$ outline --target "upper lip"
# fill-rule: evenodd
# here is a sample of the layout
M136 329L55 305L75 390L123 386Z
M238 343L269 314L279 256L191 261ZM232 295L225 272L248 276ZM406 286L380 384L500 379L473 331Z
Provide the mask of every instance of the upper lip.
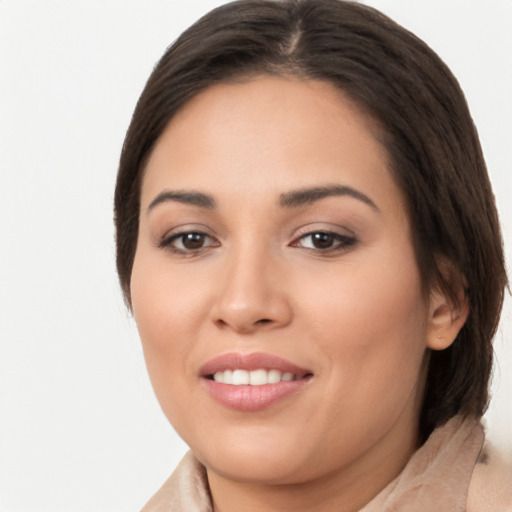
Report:
M221 371L240 369L248 371L263 369L272 370L270 369L278 370L284 373L288 372L300 377L313 373L310 370L300 367L295 364L280 357L271 354L259 353L244 354L238 353L227 353L214 358L205 363L200 369L200 375L204 377L211 375Z

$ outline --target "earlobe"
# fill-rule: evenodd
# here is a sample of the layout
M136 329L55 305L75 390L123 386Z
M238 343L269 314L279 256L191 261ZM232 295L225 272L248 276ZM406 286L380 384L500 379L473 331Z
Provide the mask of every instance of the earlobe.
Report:
M453 304L453 300L441 291L435 291L431 296L429 324L427 346L433 350L443 350L449 347L454 341L467 319L469 312L469 303L462 289L459 294L458 302Z

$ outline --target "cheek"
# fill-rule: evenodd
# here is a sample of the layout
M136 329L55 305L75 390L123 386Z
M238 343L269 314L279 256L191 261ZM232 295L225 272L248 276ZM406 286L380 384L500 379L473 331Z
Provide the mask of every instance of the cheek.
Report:
M395 425L398 418L406 417L413 423L417 415L423 391L423 370L426 342L427 308L423 299L421 284L414 259L402 258L369 265L353 266L326 279L324 283L341 283L327 291L309 282L310 294L308 324L312 331L308 337L316 341L312 346L318 359L323 360L326 408L323 414L317 413L318 418L326 425L336 425L335 429L325 428L331 433L327 437L332 449L342 451L347 449L344 443L347 438L352 439L352 449L362 449L378 439Z
M397 389L398 394L404 393L399 388L404 385L410 388L415 385L419 375L426 345L428 309L423 298L421 282L413 254L406 251L395 251L386 258L386 251L381 251L378 260L365 262L359 261L342 269L333 268L330 275L324 276L321 281L325 283L340 283L335 286L331 284L327 290L311 280L308 286L310 292L309 323L315 331L318 342L318 350L328 355L331 370L342 369L335 381L343 379L345 384L349 381L353 390L366 390L370 396L364 397L373 401L373 397L380 397L383 385ZM376 393L370 394L369 389L374 389Z
M185 270L175 266L170 266L166 258L150 249L143 247L137 249L132 272L131 283L131 290L133 310L142 339L143 343L161 344L166 346L171 345L170 341L180 338L179 334L187 333L199 327L203 312L208 280L198 276L192 278Z
M194 339L196 331L200 329L203 315L203 302L198 292L186 278L184 272L169 271L164 260L153 257L151 253L143 249L137 251L132 272L131 288L133 312L141 340L148 372L156 394L163 403L172 403L181 392L183 376L191 374L190 366L188 362L192 348L189 340Z

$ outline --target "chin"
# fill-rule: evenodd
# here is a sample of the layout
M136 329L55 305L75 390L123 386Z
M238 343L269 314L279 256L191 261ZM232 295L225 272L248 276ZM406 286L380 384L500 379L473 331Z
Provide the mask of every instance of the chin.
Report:
M299 468L304 466L295 461L291 461L289 456L278 454L269 455L263 452L257 453L255 449L250 453L241 453L234 451L218 456L214 455L205 460L199 458L208 471L213 471L219 475L230 480L253 484L266 485L280 485L300 483L309 479L307 475L303 475Z
M300 443L295 435L278 435L274 432L266 432L266 428L246 429L223 436L210 435L204 444L197 446L191 446L192 451L208 470L231 480L257 484L284 484L297 483L302 480L307 480L308 476L302 474L305 468L309 467L307 453L296 450Z

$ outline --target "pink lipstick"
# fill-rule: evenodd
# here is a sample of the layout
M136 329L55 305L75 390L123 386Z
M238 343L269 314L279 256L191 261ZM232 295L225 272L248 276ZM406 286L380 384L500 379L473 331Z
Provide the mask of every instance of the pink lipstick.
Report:
M274 355L260 353L248 354L230 353L218 357L206 363L200 370L202 380L211 396L224 406L241 411L255 411L263 409L282 399L299 392L311 380L312 372Z

